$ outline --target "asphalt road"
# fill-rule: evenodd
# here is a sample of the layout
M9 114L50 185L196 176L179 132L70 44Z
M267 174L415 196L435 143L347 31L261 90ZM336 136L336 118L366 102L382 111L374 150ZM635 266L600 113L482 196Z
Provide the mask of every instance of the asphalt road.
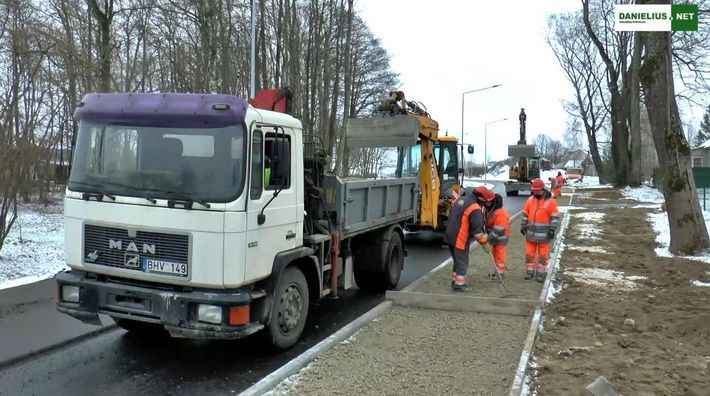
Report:
M134 337L122 330L116 329L52 351L4 368L0 373L0 395L72 395L189 394L212 395L237 394L381 302L385 296L366 294L355 290L342 292L339 299L323 301L309 311L309 321L299 344L285 352L267 352L263 344L254 338L232 341L197 341L162 337L146 338ZM407 235L406 244L408 255L398 289L403 288L448 258L448 250L441 247L441 235L425 231ZM505 200L508 209L512 215L522 208L525 197L512 197ZM52 323L36 323L52 331Z

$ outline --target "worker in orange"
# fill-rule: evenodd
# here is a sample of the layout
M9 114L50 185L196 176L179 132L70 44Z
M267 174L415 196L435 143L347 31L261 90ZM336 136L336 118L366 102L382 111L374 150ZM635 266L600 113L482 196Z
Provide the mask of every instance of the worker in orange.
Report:
M507 270L506 259L506 253L509 236L511 231L510 226L510 216L507 210L503 206L503 200L502 196L498 194L494 194L493 199L486 204L485 211L486 227L489 242L492 247L493 258L498 271L503 276ZM492 272L491 278L496 279L498 274Z
M485 251L490 252L487 235L484 231L484 218L482 207L485 200L481 192L477 194L473 191L465 194L454 203L450 211L445 232L444 240L448 244L453 261L452 288L453 292L470 292L471 288L467 285L466 278L469 265L469 251L471 241L475 239Z
M549 260L549 246L555 235L560 220L557 202L545 188L544 182L540 178L533 180L532 187L533 195L526 202L523 209L521 224L521 232L526 238L526 272L525 279L536 277L537 281L544 282L547 274L547 267Z
M558 170L558 173L556 177L552 180L553 186L553 198L556 198L561 197L562 186L566 183L564 176Z

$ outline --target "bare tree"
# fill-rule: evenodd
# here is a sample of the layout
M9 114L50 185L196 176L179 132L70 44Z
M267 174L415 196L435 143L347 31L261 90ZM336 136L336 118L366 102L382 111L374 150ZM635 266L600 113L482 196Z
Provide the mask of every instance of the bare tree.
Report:
M645 52L645 56L639 75L645 95L644 99L647 108L656 149L661 167L664 173L661 189L664 195L668 216L671 236L670 247L671 252L681 254L690 254L699 253L710 248L710 241L699 203L690 161L690 147L683 133L682 126L674 93L671 33L655 32L644 32L641 36Z
M606 183L606 175L604 164L599 145L599 141L609 118L609 111L607 97L603 88L604 80L604 65L599 56L595 46L587 33L580 13L569 13L551 16L549 20L550 29L547 40L574 91L574 100L564 102L563 106L569 115L579 121L583 125L586 136L590 154L601 183Z

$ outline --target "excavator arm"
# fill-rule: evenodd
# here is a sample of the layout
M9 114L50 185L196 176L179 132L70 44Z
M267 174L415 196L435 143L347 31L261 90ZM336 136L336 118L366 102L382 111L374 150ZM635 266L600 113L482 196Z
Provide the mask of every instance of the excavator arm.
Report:
M431 118L421 104L407 101L402 91L392 91L385 102L378 107L379 117L349 119L346 128L346 136L349 148L366 147L406 147L415 145L419 138L421 143L420 182L421 192L420 225L438 229L438 209L441 186L434 151L434 143L438 138L438 123Z

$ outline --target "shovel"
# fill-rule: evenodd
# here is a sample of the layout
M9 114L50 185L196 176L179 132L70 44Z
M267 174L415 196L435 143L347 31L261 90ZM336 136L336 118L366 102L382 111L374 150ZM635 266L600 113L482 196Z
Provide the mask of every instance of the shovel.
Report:
M498 279L502 285L505 290L507 290L507 288L503 279L502 275L498 269L498 268L493 257L492 253L489 252L485 254L490 258L490 259L493 266Z

